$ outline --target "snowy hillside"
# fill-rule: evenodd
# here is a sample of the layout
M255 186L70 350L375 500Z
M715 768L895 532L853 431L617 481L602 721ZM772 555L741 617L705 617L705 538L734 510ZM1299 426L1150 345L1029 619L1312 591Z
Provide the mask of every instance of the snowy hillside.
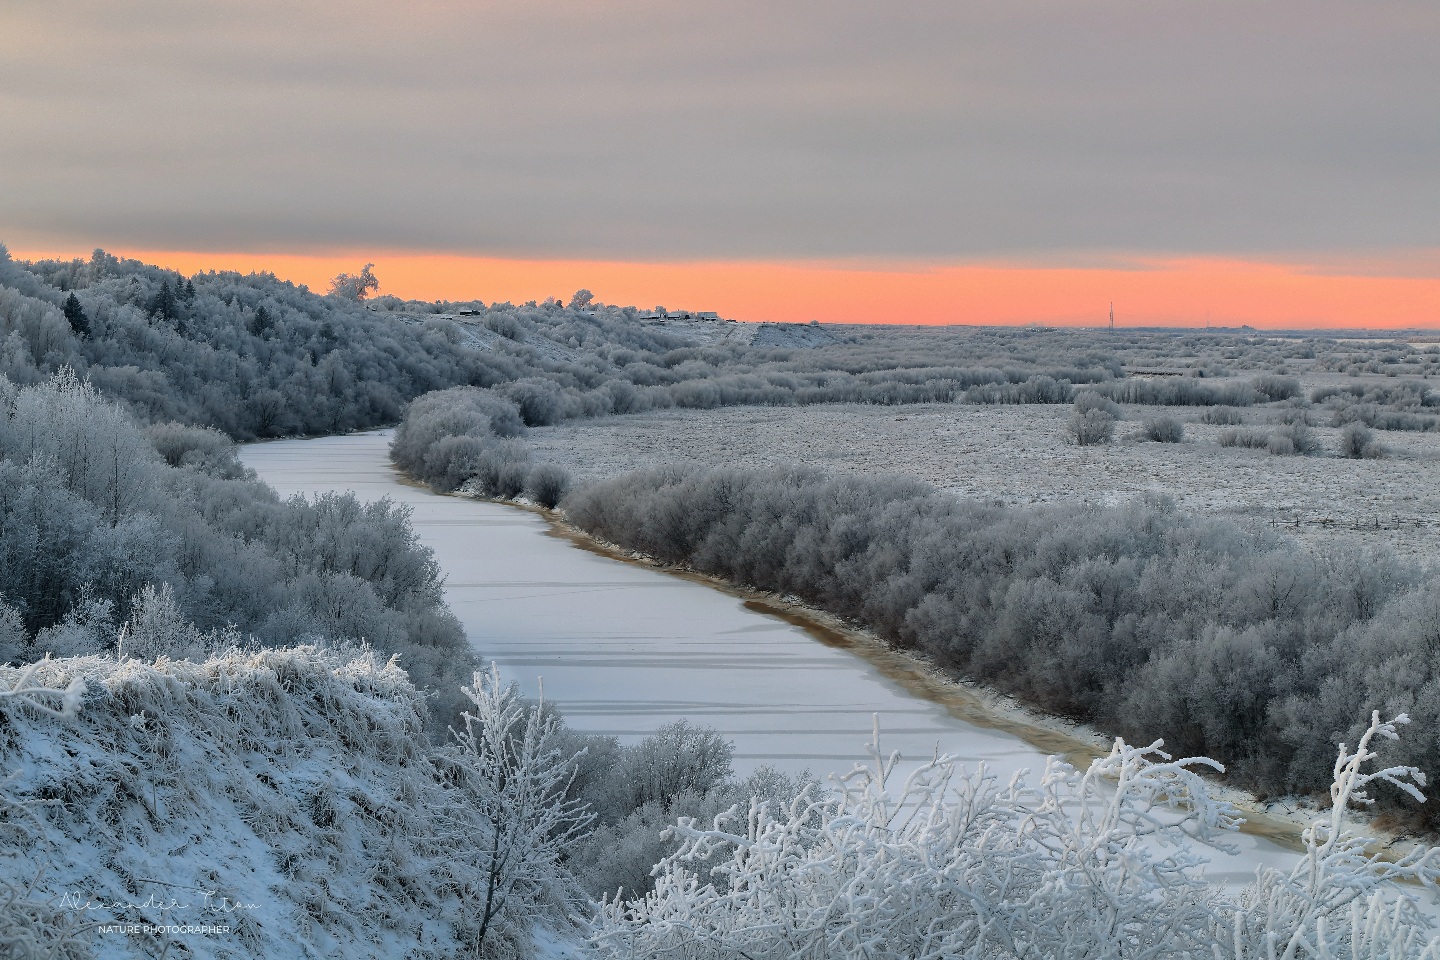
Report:
M11 697L0 698L0 769L11 774L1 812L0 877L27 882L39 875L29 899L56 909L63 923L95 925L81 939L106 958L421 957L453 955L473 933L455 875L454 839L485 836L473 807L454 802L423 732L423 699L400 668L364 654L346 658L313 647L220 654L201 663L163 660L154 664L99 656L42 662L28 684L62 689L81 679L87 691L73 718L48 715ZM23 672L0 666L0 689L13 688ZM0 881L0 930L9 913Z

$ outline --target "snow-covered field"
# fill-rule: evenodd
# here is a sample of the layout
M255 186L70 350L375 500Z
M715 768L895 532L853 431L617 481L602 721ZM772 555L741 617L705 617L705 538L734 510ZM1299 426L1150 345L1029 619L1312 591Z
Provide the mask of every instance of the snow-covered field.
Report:
M831 473L904 473L967 496L1014 503L1085 499L1109 502L1149 492L1163 493L1190 511L1231 515L1244 524L1277 524L1328 550L1347 545L1385 547L1424 564L1440 556L1440 487L1433 482L1440 463L1440 433L1376 432L1393 455L1383 460L1351 460L1332 456L1271 456L1266 451L1219 447L1215 438L1224 427L1195 422L1202 409L1126 406L1112 445L1078 447L1066 441L1065 424L1073 409L1068 405L993 405L933 404L899 407L845 404L804 407L735 407L712 410L669 410L566 423L532 430L529 437L537 458L563 465L582 482L664 462L754 467L805 463ZM1186 420L1184 443L1164 444L1133 439L1145 416L1166 412ZM1314 432L1332 454L1338 443L1338 428L1314 427Z

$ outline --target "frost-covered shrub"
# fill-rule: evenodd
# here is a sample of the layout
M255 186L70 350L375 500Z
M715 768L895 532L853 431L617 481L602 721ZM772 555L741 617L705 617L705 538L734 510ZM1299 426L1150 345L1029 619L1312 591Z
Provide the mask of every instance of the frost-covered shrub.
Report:
M1354 459L1378 459L1385 455L1384 447L1375 439L1373 434L1362 422L1354 421L1343 427L1340 433L1340 452L1342 456Z
M1440 945L1396 879L1433 883L1440 873L1433 851L1419 850L1390 863L1365 851L1365 840L1345 829L1345 808L1369 802L1367 787L1385 783L1418 797L1423 776L1410 767L1366 770L1375 736L1394 738L1396 722L1382 724L1377 713L1352 754L1341 746L1331 789L1332 810L1305 831L1305 851L1290 872L1266 868L1239 898L1223 897L1204 881L1200 844L1225 847L1224 834L1240 824L1235 808L1213 797L1196 771L1214 763L1204 759L1171 760L1158 742L1142 749L1117 741L1109 756L1094 762L1083 775L1052 758L1035 788L1016 778L1003 785L983 770L962 771L950 757L937 757L897 784L895 754L886 759L873 744L869 762L839 780L834 796L807 788L787 804L752 800L706 821L682 817L672 830L682 845L658 863L653 891L604 903L591 941L601 957L881 960L1048 957L1251 958L1312 957L1431 958Z
M1321 448L1320 442L1308 425L1301 420L1273 430L1271 441L1266 447L1273 453L1308 455L1320 452ZM1281 446L1285 449L1277 450L1277 445Z
M1364 448L1373 441L1373 434L1364 424L1357 421L1350 423L1343 427L1340 433L1340 451L1341 455L1348 458L1357 459L1363 457Z
M0 597L0 664L13 663L30 659L28 655L29 640L20 611Z
M666 725L635 745L622 749L603 787L597 792L596 813L607 823L651 802L667 808L680 794L704 795L727 780L732 772L733 746L711 729L695 727L683 719Z
M455 489L475 474L483 455L497 440L518 437L524 430L519 408L513 403L488 391L462 387L429 394L411 403L391 442L390 455L403 470L446 491Z
M1202 412L1200 417L1201 421L1208 424L1225 425L1239 425L1244 423L1244 418L1241 411L1233 407L1225 405L1216 405L1208 408Z
M1257 377L1252 381L1255 390L1270 401L1280 401L1287 400L1300 394L1300 385L1298 380L1293 377L1270 374Z
M117 647L119 655L154 661L160 658L203 660L213 639L204 636L180 610L172 587L166 582L158 587L146 584L133 602L131 615L121 631Z
M1269 435L1265 448L1269 454L1282 456L1290 456L1298 453L1293 439L1281 432L1277 431Z
M1075 412L1083 414L1092 411L1099 411L1114 419L1119 419L1121 414L1119 405L1104 395L1094 390L1084 390L1075 394L1074 401Z
M1170 377L1159 380L1128 378L1101 383L1091 389L1116 402L1162 406L1200 406L1223 405L1234 407L1249 406L1261 401L1262 395L1252 383L1219 383L1186 377Z
M1074 443L1082 446L1108 443L1113 436L1115 420L1112 415L1101 409L1090 409L1083 412L1077 409L1067 421L1066 430Z
M514 381L497 388L498 393L515 404L525 425L538 426L554 424L566 418L567 410L565 391L554 382L539 377L531 377Z
M540 464L531 468L526 475L524 490L525 496L538 505L550 509L555 508L563 498L569 488L570 482L569 474L560 466L553 464Z
M245 469L239 461L237 447L231 438L215 428L189 426L173 422L149 425L145 430L145 434L166 463L173 467L192 467L222 478L233 479L245 476Z
M691 818L705 823L737 805L748 807L753 798L776 805L787 804L805 789L819 790L819 783L804 775L791 777L764 766L741 782L724 780L703 793L686 790L672 796L668 802L650 800L613 823L601 823L571 858L580 874L581 882L592 898L615 897L621 891L629 898L641 897L653 888L655 865L676 852L681 841L670 828L679 818ZM706 872L702 864L697 872Z
M530 468L530 451L525 442L518 440L496 441L488 445L478 459L470 483L482 494L489 497L512 498L520 493Z
M1182 422L1174 417L1162 415L1145 419L1143 426L1143 433L1146 439L1156 442L1169 443L1178 443L1184 440L1184 427Z
M1252 429L1228 429L1220 431L1217 435L1217 444L1222 447L1237 447L1253 449L1266 449L1271 440L1271 434L1265 431Z
M582 896L563 860L566 849L583 838L594 818L584 804L567 796L577 757L567 753L559 719L539 705L527 704L513 685L504 685L493 663L488 671L475 673L472 685L463 691L472 705L464 714L464 728L454 732L455 746L439 755L439 761L457 788L464 804L485 827L478 835L455 834L453 852L460 897L469 909L458 934L480 957L503 957L519 951L540 912L577 911Z

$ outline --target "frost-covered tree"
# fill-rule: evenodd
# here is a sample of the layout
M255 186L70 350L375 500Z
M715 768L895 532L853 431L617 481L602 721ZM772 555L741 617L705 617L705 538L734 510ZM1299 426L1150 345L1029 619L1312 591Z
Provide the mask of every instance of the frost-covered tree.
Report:
M488 671L475 672L472 685L463 690L473 709L463 713L463 728L454 732L455 746L439 758L448 767L467 811L457 819L464 829L478 817L484 826L483 832L456 837L453 877L468 908L467 938L476 957L504 957L524 938L539 913L556 917L575 910L582 897L564 862L565 849L584 835L593 819L581 801L568 796L579 756L568 752L559 719L540 704L526 704L515 685L504 685L494 663Z
M79 300L72 291L66 299L63 305L63 313L67 321L76 335L83 338L90 335L89 321Z
M367 263L358 274L341 273L331 280L329 294L337 299L354 302L363 301L371 293L379 289L379 282L373 272L374 263Z

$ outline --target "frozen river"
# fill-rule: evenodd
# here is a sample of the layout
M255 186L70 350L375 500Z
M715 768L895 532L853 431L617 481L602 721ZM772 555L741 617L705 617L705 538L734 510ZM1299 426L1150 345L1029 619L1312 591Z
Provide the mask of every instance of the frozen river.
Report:
M1003 777L1022 767L1038 773L1045 760L1038 750L1014 735L968 723L937 703L916 697L864 658L820 643L803 629L746 607L742 600L703 585L582 550L548 533L544 519L524 510L434 493L404 481L387 458L388 431L346 436L253 444L242 449L242 460L283 495L351 491L366 501L388 497L411 508L414 528L445 570L447 600L477 651L533 695L542 676L546 699L558 705L573 728L632 741L677 718L712 727L735 743L738 774L767 763L793 772L806 767L819 776L847 770L861 757L878 714L883 747L920 760L941 749L972 765L983 761ZM1242 835L1239 857L1215 855L1209 875L1232 885L1250 880L1257 863L1289 864L1295 855L1261 838Z

